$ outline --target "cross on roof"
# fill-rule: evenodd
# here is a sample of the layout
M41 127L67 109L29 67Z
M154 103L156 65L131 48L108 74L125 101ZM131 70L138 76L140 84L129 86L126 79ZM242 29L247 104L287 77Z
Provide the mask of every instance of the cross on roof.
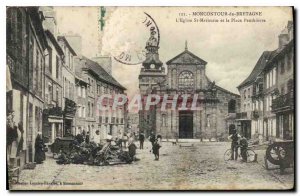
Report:
M188 50L188 44L186 39L185 44L185 50Z

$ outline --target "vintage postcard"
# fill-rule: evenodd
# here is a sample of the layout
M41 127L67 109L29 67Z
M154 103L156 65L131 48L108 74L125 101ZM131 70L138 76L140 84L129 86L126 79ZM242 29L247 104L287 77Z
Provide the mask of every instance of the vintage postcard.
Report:
M293 190L295 181L294 155L295 129L295 84L294 7L71 7L39 6L29 7L6 6L6 133L7 189L12 190Z

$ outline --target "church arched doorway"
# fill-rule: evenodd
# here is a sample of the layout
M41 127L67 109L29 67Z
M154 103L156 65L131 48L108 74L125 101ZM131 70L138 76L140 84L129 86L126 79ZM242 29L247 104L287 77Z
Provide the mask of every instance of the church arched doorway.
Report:
M185 138L192 139L193 137L193 113L192 111L188 111L184 110L186 111L179 111L179 138Z

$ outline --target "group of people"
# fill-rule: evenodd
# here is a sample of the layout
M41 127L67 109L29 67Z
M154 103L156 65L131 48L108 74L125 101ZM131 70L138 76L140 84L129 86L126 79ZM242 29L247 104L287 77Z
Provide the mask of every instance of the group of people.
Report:
M100 131L98 130L96 130L94 135L92 136L91 136L89 131L86 132L84 129L82 132L77 134L75 137L76 140L80 143L84 142L87 143L93 142L97 144L98 145L100 144L101 140ZM70 134L70 136L74 137L74 136ZM70 130L68 131L67 129L67 132L70 132Z
M6 126L7 146L6 151L7 149L7 162L10 167L12 167L16 166L16 158L21 155L20 154L23 149L24 139L24 130L22 121L21 121L16 125L14 118L15 114L13 110L8 110L7 113ZM35 141L35 149L34 160L37 164L41 164L45 159L46 158L45 153L45 145L43 141L41 132L38 132Z
M149 139L150 143L151 141L152 146L152 150L150 150L150 152L152 151L155 157L155 160L159 160L159 150L161 147L161 142L162 138L161 135L154 136L156 135L152 132L148 139ZM144 145L145 137L143 133L140 133L139 137L140 149L144 149Z
M120 131L118 135L115 139L115 143L116 142L118 146L123 147L129 147L129 145L130 145L134 142L136 137L135 134L136 133L123 133Z
M16 125L15 121L14 120L14 111L9 111L7 112L6 127L7 147L7 162L9 166L14 166L15 162L16 159L23 147L23 135L24 131L23 128L23 124L24 123L20 122Z
M237 160L238 154L238 148L240 148L241 152L242 161L245 162L247 162L247 154L248 142L246 138L242 135L238 134L236 129L233 129L232 132L233 133L228 136L228 139L232 140L231 141L231 160Z
M163 146L161 145L162 137L161 135L157 135L156 138L154 134L153 131L149 137L149 139L152 145L152 151L155 157L155 161L156 159L158 162L159 158L159 149Z
M23 135L24 131L22 122L19 122L17 126L14 121L14 112L10 110L7 114L7 121L6 125L7 133L7 160L9 165L14 165L14 161L15 159L23 148ZM242 161L247 162L247 151L248 143L246 138L242 135L238 134L236 129L233 129L231 133L228 138L232 141L231 144L231 160L237 160L238 154L238 148L240 148L241 152ZM134 143L136 139L136 135L133 133L123 133L119 132L118 136L113 139L111 138L106 138L111 141L115 142L116 145L122 148L125 147L126 149L126 142L129 150L135 152L136 147ZM45 146L42 135L39 131L35 140L35 153L34 160L37 164L41 164L46 158L45 153ZM152 132L148 138L151 143L152 147L150 151L154 154L155 158L154 160L159 160L159 149L162 147L161 142L162 138L161 135L156 135ZM97 130L95 135L91 138L89 132L86 133L85 131L75 136L76 141L80 144L81 142L89 143L91 140L100 146L100 132L101 131ZM144 149L145 134L140 133L138 137L139 143L139 148ZM133 147L135 149L129 149Z

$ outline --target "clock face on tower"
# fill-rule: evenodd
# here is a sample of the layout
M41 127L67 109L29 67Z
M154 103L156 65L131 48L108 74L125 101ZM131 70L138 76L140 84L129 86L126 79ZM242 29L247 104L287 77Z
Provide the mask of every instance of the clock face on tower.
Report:
M153 65L152 63L150 66L151 69L154 69L155 67L154 63Z

